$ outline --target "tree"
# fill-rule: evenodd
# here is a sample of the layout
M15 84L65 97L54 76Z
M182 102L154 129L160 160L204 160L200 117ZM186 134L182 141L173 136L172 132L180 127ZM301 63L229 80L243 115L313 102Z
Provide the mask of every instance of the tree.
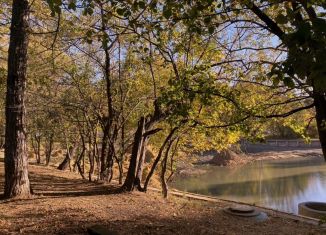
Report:
M28 158L26 150L25 107L25 95L26 81L27 59L28 37L28 26L29 4L27 0L13 0L12 9L12 17L10 31L10 42L8 56L8 71L7 84L6 107L6 120L5 143L5 182L4 195L6 198L23 197L29 197L31 193L30 183L28 175Z
M326 130L325 126L326 114L325 108L326 104L325 61L326 36L325 1L307 1L303 0L287 1L257 1L248 0L244 1L217 2L213 1L198 1L191 3L185 1L176 3L171 1L166 1L162 12L165 18L174 22L183 21L192 30L199 34L209 31L213 34L218 29L216 25L222 27L230 33L234 32L242 34L237 40L239 48L230 41L233 47L226 52L234 58L230 63L247 68L255 64L270 71L269 76L254 82L259 83L263 86L269 85L272 81L275 87L280 84L302 96L306 96L307 103L298 102L298 106L287 112L259 115L250 115L259 118L283 118L306 109L315 108L317 127L324 156L326 161ZM246 60L241 52L246 52L252 55L264 50L269 52L274 51L280 52L277 57L267 61L260 59L256 61ZM254 36L250 37L251 42L255 41L258 46L253 48L252 44L243 45L248 37L248 32L254 32ZM262 41L269 39L270 43L267 47Z
M273 65L271 73L271 78L277 81L283 82L290 87L297 85L307 93L313 100L313 105L315 109L317 126L320 141L325 160L326 160L326 73L324 64L326 59L326 21L321 10L326 8L325 1L294 1L290 2L284 1L267 6L259 5L253 1L248 1L246 5L259 19L264 25L267 30L279 38L283 44L288 50L287 57L285 60ZM275 5L278 10L273 14L268 14Z
M84 160L88 156L90 164L89 179L92 180L93 173L97 173L101 179L111 179L117 162L120 174L119 180L122 182L124 166L123 162L129 156L128 149L131 153L126 181L122 188L131 191L135 186L142 190L146 189L149 180L160 161L162 166L161 179L166 192L165 173L170 150L174 144L176 139L180 140L179 145L198 150L211 149L224 149L244 138L262 136L264 124L268 118L286 117L294 113L313 106L311 99L305 92L298 92L302 87L297 81L293 89L288 79L279 78L274 74L286 74L280 70L279 53L285 58L288 52L281 46L270 49L275 43L275 37L265 41L268 35L261 39L261 30L252 25L263 26L249 14L251 5L244 7L239 3L234 5L220 4L216 1L90 1L60 1L48 0L53 15L58 17L40 19L40 23L32 24L44 35L40 41L35 40L36 50L30 50L30 55L37 55L30 67L30 75L41 82L31 84L30 104L37 107L40 112L29 119L35 131L49 134L49 141L55 136L55 140L66 143L67 153L63 165L67 167L73 152L77 152L75 165L84 177ZM144 189L140 186L143 180L144 156L147 145L153 146L158 152L151 171L146 178ZM53 42L43 27L47 21L50 25L47 30L54 28L55 36ZM247 56L242 50L258 51ZM47 132L50 127L62 133ZM71 143L76 143L76 151L69 147ZM40 66L44 60L52 66ZM265 75L272 69L271 78ZM94 160L97 164L97 170L94 170ZM262 9L270 7L262 4ZM177 129L169 136L169 131ZM232 9L241 6L238 11ZM258 49L251 47L258 44ZM55 116L52 122L50 116ZM57 138L63 133L63 138Z

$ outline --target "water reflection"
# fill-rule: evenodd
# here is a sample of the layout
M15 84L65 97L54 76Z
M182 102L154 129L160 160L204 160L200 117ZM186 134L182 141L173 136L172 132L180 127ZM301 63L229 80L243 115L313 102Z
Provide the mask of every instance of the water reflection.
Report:
M206 168L207 173L203 175L194 177L180 178L173 183L173 187L178 189L196 193L217 196L221 198L251 203L293 213L297 213L297 204L304 201L326 201L326 165L322 158L314 158L310 159L304 158L279 160L259 162L232 169L213 166L203 166L199 168Z

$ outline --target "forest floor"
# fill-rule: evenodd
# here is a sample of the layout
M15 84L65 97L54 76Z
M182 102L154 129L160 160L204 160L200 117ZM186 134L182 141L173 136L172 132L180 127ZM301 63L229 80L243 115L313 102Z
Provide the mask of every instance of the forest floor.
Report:
M50 167L30 165L30 177L33 189L35 195L31 199L8 201L0 200L0 234L86 234L88 227L95 225L102 225L118 234L225 234L229 235L236 234L318 234L326 234L325 228L288 218L277 212L268 213L269 219L263 222L256 222L250 219L232 216L224 213L222 209L232 204L225 202L207 202L179 197L171 196L167 199L163 199L160 194L152 191L145 194L140 192L116 194L117 185L105 185L81 180L78 175L70 172L63 172ZM0 162L0 189L3 188L4 173L3 162Z

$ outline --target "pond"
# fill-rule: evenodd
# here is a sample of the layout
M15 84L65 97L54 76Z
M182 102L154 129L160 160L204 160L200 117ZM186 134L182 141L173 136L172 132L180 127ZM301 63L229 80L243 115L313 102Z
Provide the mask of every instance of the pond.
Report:
M322 158L309 158L300 158L276 160L261 161L235 168L231 168L205 165L206 166L197 166L208 171L204 174L199 176L189 176L186 178L177 178L171 186L177 189L194 193L209 195L225 199L249 203L296 214L298 213L298 203L305 201L319 201L326 202L326 164Z

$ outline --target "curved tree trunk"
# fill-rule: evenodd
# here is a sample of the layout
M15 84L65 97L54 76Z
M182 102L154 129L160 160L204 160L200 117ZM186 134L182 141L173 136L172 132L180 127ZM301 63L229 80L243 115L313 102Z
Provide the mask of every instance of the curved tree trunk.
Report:
M48 166L50 162L53 149L54 141L54 135L52 132L48 138L46 145L45 153L46 159L46 166Z
M21 198L30 196L31 192L30 183L28 175L28 158L26 146L25 111L25 95L26 81L27 59L28 37L28 22L29 8L27 0L13 0L12 13L10 41L8 59L8 72L7 83L6 106L5 156L5 177L4 198L10 198L17 197Z
M138 190L141 190L141 184L143 173L145 157L147 144L148 142L148 137L142 137L142 140L139 147L139 157L137 169L135 181L135 186L137 186ZM144 134L144 129L143 132Z
M117 126L114 125L116 116L116 112L113 103L114 103L112 87L111 66L110 48L114 45L113 43L109 44L108 42L103 45L105 60L105 62L103 67L103 71L106 84L106 94L108 109L108 114L106 119L105 128L102 146L101 163L101 171L100 178L110 182L113 176L113 166L115 154L115 150L114 146L117 136ZM100 31L106 35L106 31L107 25L106 27L105 13L102 2L100 5L101 27Z
M171 181L174 174L175 173L174 168L174 157L177 151L179 145L179 141L180 141L179 137L177 137L175 145L172 154L171 152L170 161L170 175L168 176L166 181L169 182Z
M57 168L59 170L66 170L70 164L70 157L68 151L71 151L72 147L71 146L69 150L68 150L64 159Z
M95 148L92 142L92 135L90 131L89 133L89 138L88 142L89 142L88 144L89 148L88 152L89 166L90 167L89 169L88 178L91 183L93 177L95 166L94 164L95 160Z
M78 141L76 141L74 145L75 146L70 146L68 150L67 148L67 152L65 157L61 164L57 167L57 169L62 170L66 170L69 166L70 168L70 162L72 158L73 158L78 147Z
M86 178L84 174L85 172L84 165L85 167L84 161L85 153L86 149L84 145L82 148L82 150L80 154L76 160L76 162L75 162L73 170L76 171L77 168L78 170L78 171L82 177L83 179L87 179ZM83 165L81 165L81 163L83 160Z
M139 122L138 123L138 127L135 133L134 138L134 142L130 159L129 167L128 169L127 176L124 183L121 187L123 191L133 191L135 183L136 174L137 164L139 153L140 148L143 137L143 133L145 122L145 121L144 117L141 117Z
M4 148L4 143L5 143L4 139L4 135L1 135L0 138L0 149Z
M165 154L163 159L161 163L161 176L160 174L162 189L162 193L164 198L167 198L168 196L168 184L166 182L165 176L166 170L166 166L168 159L169 154L172 143L172 141L170 141L170 142L166 150L165 149Z
M156 158L146 178L143 189L140 191L142 191L146 192L151 178L153 175L156 168L158 164L161 159L163 152L166 146L173 136L174 134L178 129L178 127L176 127L172 129L169 134L166 138L162 145Z
M100 165L100 169L99 176L100 180L106 180L108 175L107 170L107 160L108 150L109 132L109 127L107 123L106 123L104 128L103 130L103 134L101 148Z
M161 176L160 174L162 189L162 193L164 198L167 198L168 196L168 187L167 182L165 177L167 166L167 162L170 150L172 145L174 141L174 139L172 140L170 140L167 147L164 157L161 163Z
M34 151L36 159L36 163L39 164L41 163L41 136L36 134L30 139L32 140L32 144ZM33 141L34 138L36 143L34 143L34 139Z
M112 182L111 181L113 177L113 171L114 159L116 158L115 145L116 140L118 136L118 127L115 125L114 124L111 128L113 129L113 131L110 136L109 141L109 145L107 159L108 178L108 182Z
M120 185L123 183L123 172L124 174L123 167L123 159L122 157L120 161L117 161L118 165L119 173L119 177L118 181Z

